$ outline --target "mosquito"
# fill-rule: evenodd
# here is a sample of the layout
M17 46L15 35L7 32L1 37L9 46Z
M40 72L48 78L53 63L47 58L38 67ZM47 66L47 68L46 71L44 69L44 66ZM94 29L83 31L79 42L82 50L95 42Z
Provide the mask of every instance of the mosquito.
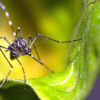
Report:
M6 49L5 50L10 52L10 59L12 60L16 59L14 60L17 60L21 67L23 72L24 78L24 82L26 82L26 75L23 67L21 62L20 62L18 58L21 56L29 55L27 56L29 56L36 61L45 67L49 72L54 73L54 71L52 70L43 63L39 56L36 48L34 44L36 40L38 37L42 37L49 40L53 41L57 43L65 43L77 41L82 40L80 39L65 41L60 41L50 38L38 33L33 40L32 40L31 36L28 37L28 41L26 41L23 37L20 27L17 28L17 31L14 30L13 24L9 15L8 11L7 11L5 6L1 3L0 4L0 8L4 11L6 16L8 20L9 26L11 27L13 34L15 38L15 39L11 44L7 39L7 38L3 36L4 37L0 37L0 39L4 39L4 41L10 46L6 47L0 45L0 50L2 54L10 66L11 68L7 75L4 79L0 85L0 89L1 88L7 79L9 75L13 69L14 68L13 66L8 59L2 50L2 49ZM36 54L38 57L37 59L31 54L32 46L34 46ZM19 32L20 36L18 38L17 35ZM30 43L31 41L31 45Z

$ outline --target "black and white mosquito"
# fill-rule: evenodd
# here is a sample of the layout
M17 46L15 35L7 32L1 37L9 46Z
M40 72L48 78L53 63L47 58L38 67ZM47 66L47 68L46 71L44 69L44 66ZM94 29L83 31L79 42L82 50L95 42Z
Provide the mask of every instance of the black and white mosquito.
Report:
M58 41L50 38L38 33L33 40L31 38L31 36L29 36L28 41L27 43L26 41L23 37L20 27L18 27L16 33L15 31L11 20L8 12L6 9L6 8L1 2L0 4L0 8L4 11L9 23L9 25L10 25L13 32L13 35L17 38L12 42L14 43L10 43L6 38L7 37L2 36L4 37L0 37L0 39L4 39L5 41L6 42L7 42L9 46L7 47L1 46L0 44L0 50L6 60L10 66L11 68L7 75L4 79L2 83L0 84L0 88L1 88L3 84L4 84L7 79L13 68L13 66L8 59L2 50L2 49L6 49L5 50L10 52L10 58L11 60L16 59L20 65L22 69L24 77L24 81L26 82L26 77L24 69L21 63L18 58L18 57L27 55L29 56L36 61L42 65L49 71L52 73L54 73L54 71L52 70L43 63L39 56L35 46L34 45L35 42L38 37L42 37L49 40L53 41L57 43L65 43L77 41L82 40L80 39L65 41ZM31 53L31 49L33 45L35 49L34 49L38 57L38 59L36 59ZM18 32L20 33L20 37L17 37ZM29 45L31 41L32 40L32 42L30 46Z

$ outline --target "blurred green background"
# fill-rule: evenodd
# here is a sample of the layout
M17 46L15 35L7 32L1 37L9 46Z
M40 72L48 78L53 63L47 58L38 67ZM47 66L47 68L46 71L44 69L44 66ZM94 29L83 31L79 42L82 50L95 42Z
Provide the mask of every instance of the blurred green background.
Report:
M80 19L81 10L83 7L83 5L82 0L25 0L1 0L1 1L6 7L9 13L15 29L16 30L18 26L21 27L22 32L25 39L28 40L28 36L31 35L33 40L37 33L47 36L54 39L62 41L67 40L71 40L75 38L73 37L72 36L76 25L77 25L79 17ZM67 57L71 55L69 53L68 55L69 46L70 48L70 43L64 44L58 44L40 37L40 39L39 37L35 43L35 44L37 47L38 52L42 60L48 67L56 72L63 70L66 66L68 62L67 61ZM29 57L27 56L23 56L25 57L20 57L19 59L23 65L25 70L26 76L27 79L32 78L36 78L44 76L48 74L50 74L50 72L38 63ZM3 11L0 8L0 36L4 36L8 39L11 44L15 38L14 37L12 33L12 31L9 25L8 26L8 21ZM14 68L9 77L11 79L23 79L23 74L20 66L17 62L16 60L10 62L13 64ZM0 79L3 79L7 74L10 69L10 67L7 62L4 58L0 52ZM0 45L7 47L8 46L6 42L5 44L5 41L1 39L0 41ZM5 52L5 50L3 50L7 56L9 59L9 52ZM32 52L35 57L36 57L36 55L34 51L34 49L32 49Z

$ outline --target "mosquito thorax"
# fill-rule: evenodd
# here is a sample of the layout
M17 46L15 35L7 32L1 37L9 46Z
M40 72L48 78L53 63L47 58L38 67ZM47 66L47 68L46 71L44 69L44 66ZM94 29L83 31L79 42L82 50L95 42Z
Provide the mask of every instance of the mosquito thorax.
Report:
M13 47L17 49L15 50L17 50L23 55L30 54L31 51L28 47L28 45L25 39L21 38L16 38L12 45L15 46Z

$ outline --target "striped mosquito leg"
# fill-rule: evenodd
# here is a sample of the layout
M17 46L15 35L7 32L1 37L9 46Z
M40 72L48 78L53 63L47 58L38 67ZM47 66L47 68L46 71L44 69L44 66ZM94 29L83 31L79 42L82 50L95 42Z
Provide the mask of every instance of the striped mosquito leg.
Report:
M20 37L23 38L23 37L20 27L17 27L17 30L13 35L16 37L19 31L20 34Z
M33 43L33 45L34 49L38 58L39 61L41 61L40 57L38 53L37 49Z
M50 38L38 33L37 36L39 36L49 40L53 41L57 43L65 43L78 41L82 40L82 38L77 39L73 40L64 41L60 41Z
M3 11L4 11L6 16L8 20L9 26L11 26L12 32L13 30L13 35L17 34L16 33L14 30L14 29L11 19L9 15L9 12L7 11L5 6L0 2L0 6Z
M40 57L37 50L36 46L33 44L34 49L39 61L41 61ZM29 36L28 41L28 48L31 40L32 40L31 36Z
M28 48L29 46L29 45L32 39L30 35L28 38Z
M78 41L82 40L82 38L74 40L64 41L60 41L50 38L38 33L33 40L29 48L31 48L38 37L42 37L49 40L53 41L57 43L65 43Z
M2 36L1 38L0 36L0 39L4 39L7 44L8 42L9 47L11 45L9 41L5 38L7 37Z
M47 67L43 62L36 59L33 55L29 54L29 56L42 65L46 68L49 72L54 73L54 71Z
M11 72L13 68L12 64L10 62L6 56L0 48L0 50L6 60L9 64L11 68L7 75L3 81L0 85L0 89L1 88L7 79Z
M16 59L20 65L22 69L24 76L24 82L26 82L26 75L23 67L21 63L18 59L17 57Z

